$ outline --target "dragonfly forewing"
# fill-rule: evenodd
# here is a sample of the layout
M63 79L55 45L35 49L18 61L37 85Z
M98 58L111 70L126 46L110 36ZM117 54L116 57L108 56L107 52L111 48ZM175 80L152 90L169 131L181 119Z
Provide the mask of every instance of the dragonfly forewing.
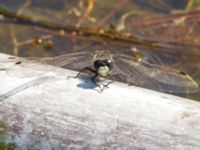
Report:
M53 70L53 68L49 66L45 65L47 64L50 65L57 66L69 69L78 70L82 70L80 69L89 65L92 66L92 60L93 54L88 52L77 52L75 53L67 54L55 57L36 57L18 58L10 60L10 61L12 64L6 70L7 75L20 78L27 78L39 76L43 75Z
M74 52L76 53L66 54L59 56L51 58L45 62L50 65L57 66L65 68L74 70L78 70L78 71L84 68L85 67L93 67L93 61L94 53L90 52Z
M164 92L175 93L193 93L198 91L199 87L197 83L187 74L177 70L162 66L158 65L150 64L149 63L142 60L138 60L134 59L133 58L122 54L117 54L119 55L113 55L113 59L116 66L122 70L128 79L127 80L130 85L135 85L155 90Z
M11 66L7 70L7 74L16 77L30 77L43 75L53 68L44 64L62 67L68 69L77 70L75 71L80 71L84 68L88 67L94 70L94 63L95 59L109 59L113 62L113 67L110 71L109 75L112 79L126 82L130 85L134 85L163 92L174 93L193 93L199 91L199 85L187 74L178 70L173 69L163 66L149 63L139 58L130 57L130 56L122 54L111 54L106 51L104 56L103 51L91 52L86 51L84 52L79 52L61 55L61 56L45 58L29 58L29 60L23 59L15 60Z

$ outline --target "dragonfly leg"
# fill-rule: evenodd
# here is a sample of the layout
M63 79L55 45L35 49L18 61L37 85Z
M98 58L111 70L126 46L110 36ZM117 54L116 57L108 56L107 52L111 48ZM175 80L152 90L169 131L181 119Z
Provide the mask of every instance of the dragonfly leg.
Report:
M74 78L75 79L79 77L81 73L82 73L86 70L88 70L94 73L96 73L96 71L88 67L84 67L86 68L81 69L77 75L75 76L70 76L66 77L69 79L70 78Z
M103 84L103 89L106 88L110 88L108 86L115 81L114 80L114 79L112 75L109 75L111 79L111 81L107 82L109 83Z
M112 80L105 84L101 84L103 85L102 89L100 85L98 85L100 88L100 93L104 91L103 90L106 88L109 88L109 85L114 82L113 76L111 75L109 75L111 79Z
M92 83L93 83L97 86L100 87L100 91L102 92L101 86L95 81L95 80L98 75L98 73L94 70L88 67L83 68L78 74L77 74L75 78L77 78L80 74L86 70L88 70L94 73L95 75L90 79Z
M112 82L113 84L113 80L112 80L106 84L103 84L103 88L99 89L101 90L101 93L105 88L109 88L109 86Z
M98 83L97 84L95 80L98 75L99 74L95 72L95 74L91 79L92 82L96 85L100 87L100 85Z
M5 71L7 69L5 68L0 68L0 71Z
M102 88L101 89L101 85L96 82L95 80L98 75L98 73L94 70L88 67L86 67L82 69L75 77L76 78L78 78L80 74L86 70L93 72L95 75L90 79L92 83L93 83L100 88L100 93L106 88L108 88L108 85L112 83L114 81L111 75L111 78L112 80L106 84L104 86L104 83Z
M112 82L107 83L109 84L103 85L102 89L101 86L101 85L97 83L96 83L95 79L98 75L98 73L94 72L96 73L91 79L92 82L100 88L100 89L99 93L104 92L102 91L106 88L104 87L108 87L108 85Z
M82 73L87 70L88 70L96 74L98 73L94 70L88 67L86 67L81 70L79 72L74 78L78 78L80 75Z

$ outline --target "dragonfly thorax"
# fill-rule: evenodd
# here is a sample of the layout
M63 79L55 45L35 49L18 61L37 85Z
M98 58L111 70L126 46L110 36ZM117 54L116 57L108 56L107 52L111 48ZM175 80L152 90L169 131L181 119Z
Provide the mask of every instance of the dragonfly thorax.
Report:
M107 59L101 60L100 58L98 61L97 59L94 63L94 65L95 69L100 76L105 77L107 76L112 68L113 64L111 60Z

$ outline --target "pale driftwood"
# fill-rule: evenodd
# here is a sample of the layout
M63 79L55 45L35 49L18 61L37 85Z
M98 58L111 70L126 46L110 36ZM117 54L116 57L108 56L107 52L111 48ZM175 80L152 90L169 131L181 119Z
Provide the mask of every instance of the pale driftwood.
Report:
M132 86L131 87L121 83L114 83L101 93L96 92L97 88L93 87L92 83L86 79L80 79L66 78L74 74L75 72L54 67L27 62L25 65L19 65L18 70L12 72L13 64L16 60L14 59L8 60L8 55L0 54L0 132L0 142L6 143L10 143L9 145L21 150L30 149L125 149L178 149L182 150L187 149L196 150L200 150L200 104L194 101L181 98ZM30 69L34 69L35 76L31 76L30 73ZM30 75L25 79L24 75Z

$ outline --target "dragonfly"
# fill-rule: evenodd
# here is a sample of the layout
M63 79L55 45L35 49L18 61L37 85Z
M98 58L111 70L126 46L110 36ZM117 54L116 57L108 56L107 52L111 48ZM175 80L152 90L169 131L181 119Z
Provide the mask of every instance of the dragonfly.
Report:
M182 93L194 93L199 91L199 85L186 73L182 71L174 69L161 65L156 64L152 64L147 61L143 59L138 57L139 58L132 57L128 55L120 53L112 53L107 50L99 50L95 51L84 51L66 54L54 57L36 58L37 62L41 63L45 63L49 65L58 66L63 68L75 70L80 72L74 77L77 78L84 72L89 75L92 82L96 85L100 87L99 80L104 79L111 79L111 81L104 85L101 91L114 81L116 80L124 82L131 86L132 85L167 93L181 94ZM28 71L29 75L35 75L31 70L31 66L27 65L27 62L21 62L21 61L16 63L16 66L25 64L25 65L29 66L30 70ZM17 75L18 70L17 72L14 66L10 68L12 69L8 69L8 74ZM36 74L39 75L44 72L45 68L43 66L42 69L44 71L37 70Z

